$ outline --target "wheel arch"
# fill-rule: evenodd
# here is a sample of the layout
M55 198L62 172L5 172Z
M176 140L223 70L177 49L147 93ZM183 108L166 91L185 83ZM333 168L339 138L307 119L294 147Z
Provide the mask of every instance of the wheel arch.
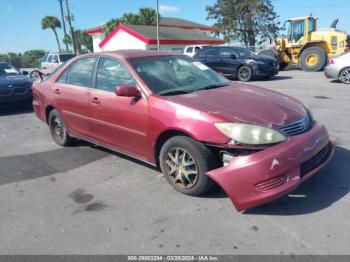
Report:
M318 47L322 49L325 53L327 58L329 52L327 44L325 41L310 41L308 42L302 46L301 47L298 55L299 59L301 55L303 51L304 51L308 48L314 47Z
M49 105L47 107L46 105L45 112L45 117L46 123L48 123L50 112L55 109L53 106Z
M172 137L177 136L185 136L194 139L194 137L190 134L187 132L183 130L173 128L171 129L167 129L160 133L155 141L154 148L154 160L158 169L160 166L159 159L159 155L162 147L166 141Z

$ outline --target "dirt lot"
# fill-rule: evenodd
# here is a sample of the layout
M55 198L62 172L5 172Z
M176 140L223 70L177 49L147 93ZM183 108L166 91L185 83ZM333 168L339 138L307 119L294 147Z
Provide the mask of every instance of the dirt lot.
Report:
M321 73L306 73L298 71L286 71L269 81L258 81L251 83L291 95L306 103L313 111L316 119L326 125L336 146L333 160L318 174L291 194L270 204L241 213L236 212L223 192L217 189L200 198L181 195L170 188L156 169L129 158L83 142L71 148L60 148L53 142L45 125L37 119L29 108L0 108L0 254L7 254L350 254L350 194L350 86L327 80Z

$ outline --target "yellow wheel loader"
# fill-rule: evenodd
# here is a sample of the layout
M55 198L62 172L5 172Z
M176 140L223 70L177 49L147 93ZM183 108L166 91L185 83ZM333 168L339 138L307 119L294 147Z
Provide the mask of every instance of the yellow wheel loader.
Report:
M295 65L306 71L319 71L323 69L326 64L329 57L340 55L348 51L350 42L348 34L335 28L338 20L337 18L329 28L317 30L317 18L311 15L310 16L298 18L292 18L287 21L288 25L288 32L286 37L277 38L270 48L260 51L259 54L274 57L278 61L281 70L288 65Z

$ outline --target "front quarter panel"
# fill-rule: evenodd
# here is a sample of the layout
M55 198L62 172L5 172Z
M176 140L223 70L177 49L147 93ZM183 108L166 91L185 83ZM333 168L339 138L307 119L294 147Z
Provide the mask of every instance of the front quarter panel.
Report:
M223 119L211 115L210 112L203 112L175 103L168 99L152 95L149 98L149 115L150 119L149 136L149 154L150 162L154 162L154 150L157 139L163 132L171 130L176 130L184 133L196 140L204 142L209 142L215 144L223 144L228 142L228 138L215 128L214 123L223 121Z

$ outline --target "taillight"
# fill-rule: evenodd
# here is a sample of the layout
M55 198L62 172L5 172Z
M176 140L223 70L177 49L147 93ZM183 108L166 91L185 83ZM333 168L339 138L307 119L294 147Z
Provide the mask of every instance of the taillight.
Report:
M334 64L334 60L331 58L328 59L328 64Z

